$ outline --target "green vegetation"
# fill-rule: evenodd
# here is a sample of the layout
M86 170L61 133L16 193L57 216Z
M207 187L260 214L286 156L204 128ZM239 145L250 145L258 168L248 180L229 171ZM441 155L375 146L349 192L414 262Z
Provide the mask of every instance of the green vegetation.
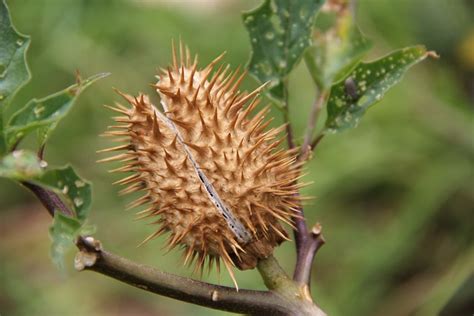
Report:
M283 121L281 113L288 105L296 142L302 145L309 112L317 91L327 99L328 115L322 110L313 136L353 128L366 109L384 96L383 101L361 120L356 129L324 137L307 168L305 180L315 182L302 193L317 197L304 208L309 223L321 222L327 244L316 256L313 273L313 295L328 315L431 315L441 309L472 272L473 244L472 222L474 141L473 136L473 72L474 10L469 2L437 3L430 0L402 1L394 7L390 1L359 0L357 27L350 15L342 18L334 35L342 45L334 45L322 32L313 40L318 44L306 51L286 42L288 53L279 57L264 48L278 49L278 28L285 24L285 11L279 11L277 27L274 18L254 26L249 19L269 5L269 1L242 18L237 12L251 10L256 4L252 1L231 1L215 10L198 5L192 7L135 1L41 1L9 1L13 22L26 37L5 23L7 11L2 6L0 30L0 131L0 176L17 180L29 179L62 195L80 217L55 216L54 225L35 198L13 182L0 178L0 258L0 313L7 315L70 315L73 309L77 315L144 315L167 314L219 315L223 313L149 294L92 273L78 274L71 270L72 252L61 260L73 236L87 228L83 220L97 225L96 236L114 252L177 274L191 276L190 270L179 266L179 252L162 255L162 238L139 248L135 246L154 229L133 221L133 214L122 211L126 202L110 184L115 179L96 163L95 150L102 148L106 142L97 137L110 121L102 103L113 103L111 86L129 92L144 91L154 95L150 86L157 68L170 63L170 39L180 37L200 56L202 66L224 50L228 52L227 60L235 67L247 61L253 48L250 71L260 82L271 80L271 96L282 104L272 109L276 126ZM394 86L408 67L427 56L425 48L409 46L420 42L441 55L441 59L415 66L398 86ZM277 249L276 256L288 272L294 267L294 245L290 242ZM264 289L257 271L237 272L241 288ZM58 264L65 263L66 276L58 272L47 255L51 244L45 231L49 227L54 240L52 254ZM111 72L110 76L85 89L103 74L84 80L74 76L76 69L88 74ZM69 161L79 173L94 184L94 201L90 204L91 186L69 167L54 168ZM308 1L308 23L323 1ZM321 30L332 23L334 17L320 15L316 21ZM44 159L51 165L46 167L35 153L47 139ZM227 275L218 281L214 272L205 281L230 285ZM392 73L386 63L391 57L399 61ZM412 47L371 62L399 47ZM249 78L244 84L247 89L255 88L257 83ZM31 80L24 58L26 52L33 76ZM384 84L380 84L381 64L385 65ZM307 36L307 26L301 25L301 36ZM368 78L360 78L359 73L372 71ZM257 46L265 40L275 46ZM257 68L263 59L271 64ZM14 147L22 150L6 155Z

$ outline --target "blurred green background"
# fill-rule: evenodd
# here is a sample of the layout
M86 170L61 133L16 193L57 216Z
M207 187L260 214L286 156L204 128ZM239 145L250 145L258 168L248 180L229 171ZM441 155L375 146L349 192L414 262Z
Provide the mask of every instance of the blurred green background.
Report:
M313 293L319 305L331 315L435 315L464 282L463 294L474 291L474 282L466 283L474 268L473 225L474 180L473 175L474 137L474 5L473 1L411 0L359 0L357 19L361 28L376 43L371 57L381 56L396 48L421 43L438 52L442 59L425 62L410 71L403 82L388 93L382 103L371 109L357 129L325 137L307 168L307 180L315 182L303 192L317 197L305 207L309 223L321 222L327 243L316 256L313 273ZM101 72L112 72L111 76L97 83L83 95L69 117L60 124L46 149L46 160L55 166L71 162L82 175L94 183L94 202L90 220L98 229L96 235L109 250L139 262L150 264L169 272L190 276L192 269L182 268L178 251L162 255L162 238L137 249L137 244L155 228L143 222L135 222L133 212L124 212L124 205L133 198L116 196L119 188L110 185L118 176L107 174L107 166L94 163L99 157L94 151L108 146L108 140L97 137L111 122L111 113L100 105L119 100L112 87L132 93L140 91L153 94L149 84L155 81L156 68L170 63L170 39L181 37L200 58L202 66L226 49L225 61L236 67L247 62L250 49L247 34L241 22L240 12L255 7L260 1L61 0L9 0L13 22L20 31L33 37L27 57L34 77L14 102L20 107L32 97L46 96L73 83L76 68L85 76ZM223 312L214 311L150 294L92 272L77 273L71 268L62 276L49 259L49 216L29 193L13 183L0 179L0 315L228 315ZM315 88L302 63L290 77L291 118L300 141ZM236 273L241 288L264 289L258 273L248 271ZM294 263L294 243L287 242L275 252L283 266L290 272ZM445 311L443 315L472 315L474 307L461 303L455 305L459 312ZM224 272L220 279L212 272L204 280L232 285ZM247 88L257 87L257 83L249 77L244 84ZM280 111L274 110L277 123L281 123Z

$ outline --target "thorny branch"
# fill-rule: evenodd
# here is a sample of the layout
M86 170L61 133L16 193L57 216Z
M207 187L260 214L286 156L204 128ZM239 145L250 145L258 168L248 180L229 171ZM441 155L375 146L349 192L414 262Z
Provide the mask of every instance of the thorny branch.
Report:
M268 258L260 260L258 268L266 284L271 284L268 291L242 290L238 291L234 288L211 284L163 272L149 266L139 264L106 251L102 249L100 242L91 237L80 236L76 243L80 251L76 256L75 267L79 270L91 270L144 290L164 296L207 307L231 312L255 315L299 315L326 316L312 301L311 297L305 292L306 288L300 289L287 276L272 256ZM56 211L69 216L75 216L74 212L53 192L28 182L22 182L24 186L34 193L48 211L52 217Z
M211 284L167 273L145 265L139 264L106 251L102 249L101 243L91 237L79 237L76 244L80 251L76 256L75 267L79 270L89 270L97 272L141 289L164 296L207 307L231 312L255 315L308 315L325 316L324 312L319 309L313 302L309 290L312 263L316 252L324 243L320 225L316 224L309 233L305 221L303 209L301 206L300 211L301 216L295 219L296 230L294 230L297 253L297 261L292 281L280 267L273 256L259 261L258 269L270 291L238 290L233 288ZM29 182L21 182L25 187L35 194L48 211L53 218L56 211L73 218L76 214L62 201L56 193ZM322 96L315 103L309 119L305 144L300 155L304 154L304 148L311 146L310 151L314 148L322 137L317 138L310 146L309 141L313 133L318 114L324 104L326 96ZM284 109L284 118L286 123L288 147L292 148L296 147L289 118L287 81L284 87L285 100ZM43 147L39 153L41 158L44 151Z

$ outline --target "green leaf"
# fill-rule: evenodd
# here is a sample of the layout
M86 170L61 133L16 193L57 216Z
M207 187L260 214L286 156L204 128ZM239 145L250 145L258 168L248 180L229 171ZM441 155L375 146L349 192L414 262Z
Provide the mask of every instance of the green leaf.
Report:
M67 167L53 169L46 171L40 176L32 180L35 183L53 191L66 198L69 203L75 210L77 218L81 223L86 219L91 206L92 196L92 187L90 183L77 175L73 168L70 166L65 166Z
M42 164L45 163L40 161L35 153L29 151L21 150L17 150L7 155L0 160L0 177L3 177L15 180L26 180L40 176L43 172Z
M29 45L30 41L29 37L19 33L12 24L8 8L4 0L0 3L0 108L3 108L3 105L10 101L14 94L31 78L26 61L26 51Z
M305 54L305 60L313 79L321 90L330 88L332 84L344 78L359 62L372 46L371 41L366 38L360 31L353 21L352 15L349 10L341 12L335 19L333 27L329 30L323 33L316 33L313 41L313 45Z
M65 272L64 258L67 253L73 246L76 239L79 235L92 235L96 230L94 226L84 224L76 218L72 218L58 212L55 212L53 222L49 229L50 237L52 241L50 253L53 262L61 271Z
M343 80L332 86L327 106L327 119L325 125L325 133L336 133L346 129L355 127L368 108L381 100L386 92L401 80L405 72L412 66L429 56L436 57L436 53L427 51L424 46L414 46L395 51L387 56L373 62L367 63L361 63Z
M23 150L17 150L0 159L0 177L3 177L19 181L28 181L55 192L61 196L63 196L74 210L80 223L84 222L90 209L92 198L92 187L90 183L79 176L77 174L71 166L67 166L48 170L43 170L46 166L46 162L40 160L34 152Z
M11 118L7 126L5 131L7 138L7 142L9 149L13 146L26 135L34 131L38 132L40 146L44 145L45 142L60 120L64 118L72 107L80 94L95 81L108 76L108 73L101 73L84 80L80 80L75 84L61 91L42 99L34 99L27 103L25 107L16 112Z
M55 212L53 223L50 228L50 235L52 240L51 251L51 257L54 263L58 266L60 270L65 271L64 264L64 257L68 250L73 246L73 242L79 234L91 234L96 228L84 224L90 208L91 202L91 184L78 176L70 165L63 168L52 169L45 172L31 181L38 185L55 192L67 200L76 213L76 218L69 217L59 212Z
M243 21L251 39L252 51L248 67L250 72L261 82L270 82L270 95L278 100L283 101L283 82L286 77L300 60L305 50L311 43L311 33L315 16L325 0L265 0L261 6L249 12L243 13Z
M79 235L81 227L81 223L78 219L69 217L58 212L55 212L53 223L50 227L49 231L52 241L50 254L53 262L61 271L65 271L64 257L67 252L73 245L75 238Z
M6 144L3 129L3 114L6 107L19 89L29 81L31 77L26 61L26 52L30 42L29 37L19 33L12 24L8 8L4 0L0 1L0 155L6 152Z

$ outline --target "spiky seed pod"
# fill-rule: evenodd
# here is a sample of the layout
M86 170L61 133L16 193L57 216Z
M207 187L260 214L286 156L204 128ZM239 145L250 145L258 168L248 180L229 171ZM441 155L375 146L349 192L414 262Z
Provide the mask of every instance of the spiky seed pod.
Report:
M130 204L130 208L149 203L148 208L138 213L140 218L155 217L159 229L144 241L150 240L169 230L168 244L170 249L180 244L184 249L185 263L196 259L196 270L202 270L207 257L210 268L215 260L218 265L221 259L235 282L231 265L243 270L254 268L259 258L265 258L273 252L273 248L288 238L280 222L291 225L300 201L296 181L300 174L301 164L296 163L295 150L277 149L283 138L275 139L285 127L265 130L270 121L264 119L268 106L253 116L249 115L261 100L257 97L263 86L250 93L240 93L238 88L246 73L229 73L229 66L220 68L211 76L212 68L222 59L222 54L202 70L197 70L197 56L192 63L187 47L184 54L181 44L179 62L173 46L173 64L167 69L163 70L155 87L160 97L164 112L160 112L144 94L134 97L120 93L132 107L125 107L119 104L111 108L123 115L115 118L118 130L108 131L106 135L117 137L126 144L103 151L127 150L126 152L101 161L122 160L126 165L113 171L134 173L116 183L129 186L122 193L145 191L145 195Z

